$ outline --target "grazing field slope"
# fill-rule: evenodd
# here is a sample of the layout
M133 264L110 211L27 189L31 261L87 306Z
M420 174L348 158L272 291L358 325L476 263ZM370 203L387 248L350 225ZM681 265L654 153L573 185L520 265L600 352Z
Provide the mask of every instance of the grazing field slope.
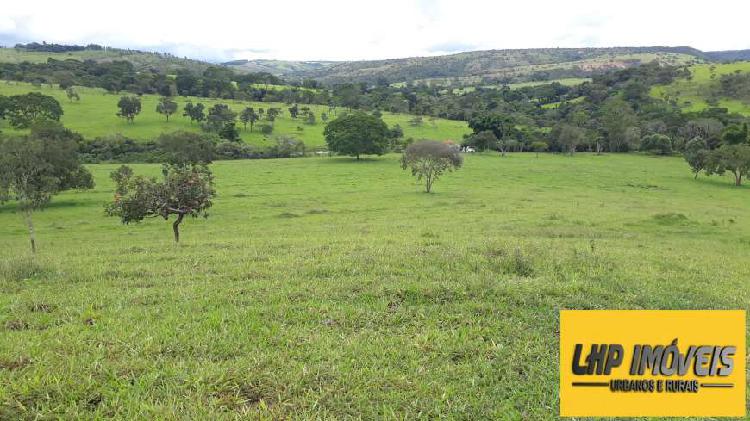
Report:
M678 79L668 85L654 86L650 94L655 97L673 101L686 112L697 112L710 107L724 107L731 113L737 113L750 116L750 102L714 94L718 91L721 75L729 75L737 73L750 73L750 61L739 61L739 62L719 64L702 64L690 66L691 77Z
M241 122L237 121L237 126L244 141L257 146L266 147L274 144L274 136L282 135L291 136L301 140L309 147L321 147L325 145L323 133L326 124L321 120L321 114L329 112L328 106L299 104L310 107L316 115L316 124L310 125L303 123L302 118L292 119L288 111L289 105L281 103L250 102L189 97L176 97L180 110L167 121L164 116L155 111L159 97L154 95L142 95L142 111L131 124L116 116L118 109L116 105L121 95L110 94L101 89L77 87L81 98L80 102L69 102L64 91L47 85L36 87L29 84L5 81L0 83L0 95L13 95L38 92L55 97L62 105L64 114L61 120L65 126L89 138L119 133L131 138L142 140L153 139L162 133L181 129L196 131L201 130L198 123L191 123L189 119L182 116L183 105L188 101L195 103L202 102L206 107L206 113L211 106L217 103L228 104L237 114L246 107L263 108L276 107L282 109L282 114L274 123L274 130L271 136L263 135L257 127L252 131L243 129ZM383 118L388 125L400 124L406 138L460 141L465 134L470 132L466 122L431 118L425 117L419 126L411 125L412 115L384 113ZM0 130L11 133L15 132L7 123L0 120ZM338 108L332 118L345 110ZM271 124L264 120L257 124Z
M46 211L36 213L38 258L30 259L26 229L12 202L0 207L0 415L0 419L83 418L203 419L270 418L420 418L557 420L559 309L750 309L750 266L747 261L750 244L750 188L734 188L729 178L693 178L682 159L632 155L576 156L513 154L503 159L494 154L467 156L464 168L437 181L434 194L426 194L399 165L397 155L357 162L346 157L214 162L218 196L209 218L184 222L180 246L172 244L170 224L158 218L130 227L104 216L102 205L114 196L108 174L115 165L91 165L98 186L93 191L62 193ZM136 173L159 174L158 165L134 165Z

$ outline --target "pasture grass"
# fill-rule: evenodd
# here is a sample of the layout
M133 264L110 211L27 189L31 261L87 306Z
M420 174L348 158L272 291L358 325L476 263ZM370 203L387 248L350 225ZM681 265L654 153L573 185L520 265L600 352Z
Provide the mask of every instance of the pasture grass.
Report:
M200 126L181 114L186 101L201 102L206 106L206 114L211 106L217 103L227 104L237 113L248 106L266 109L274 107L282 109L282 116L275 120L273 134L269 136L263 135L256 126L255 131L244 130L241 122L237 121L237 126L243 141L263 148L275 145L275 136L291 136L303 141L308 148L325 147L325 140L323 134L325 123L321 119L321 114L329 111L327 106L299 104L299 107L309 106L316 116L316 125L306 125L301 118L295 119L290 118L288 109L290 105L282 103L258 102L248 102L236 100L224 100L190 97L175 97L180 110L167 121L165 117L155 111L160 96L154 95L142 95L142 111L131 124L116 116L118 109L116 105L121 95L108 93L103 89L80 87L75 87L81 97L80 102L70 102L67 97L65 91L53 86L45 85L38 87L26 83L3 81L0 84L0 95L17 95L34 91L55 97L62 105L64 114L61 120L65 126L82 134L87 138L117 134L140 140L154 139L162 133L177 130L200 131ZM390 126L398 124L402 127L406 138L444 140L452 140L458 143L470 130L466 122L425 117L421 125L415 126L410 123L414 115L383 113L383 120ZM0 119L0 130L11 133L18 132ZM338 107L330 120L346 110ZM271 124L264 120L259 124Z
M90 165L97 183L95 191L61 193L46 210L36 213L38 257L30 258L25 227L12 202L0 207L0 419L78 418L206 419L271 418L431 418L548 420L558 418L558 311L564 309L750 309L750 228L748 187L735 188L727 177L694 179L682 159L627 155L561 155L525 153L501 158L494 154L467 156L464 168L437 181L434 194L426 194L399 165L397 155L369 159L323 158L214 162L218 196L209 218L184 222L180 246L172 244L170 224L158 218L126 227L104 215L103 206L114 194L108 174L116 165ZM132 165L137 173L157 175L158 165Z

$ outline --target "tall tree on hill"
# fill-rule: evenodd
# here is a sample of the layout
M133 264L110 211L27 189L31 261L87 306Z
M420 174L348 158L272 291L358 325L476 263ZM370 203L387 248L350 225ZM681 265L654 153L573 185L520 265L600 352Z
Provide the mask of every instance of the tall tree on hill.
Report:
M609 151L614 152L624 152L633 149L633 144L635 132L633 129L638 127L638 118L629 104L620 98L612 97L605 101L601 110L602 115L601 119L603 127L607 135L608 147Z
M499 141L512 136L515 130L515 122L510 116L502 115L495 113L481 113L476 115L469 120L469 126L475 133L479 133L483 131L491 131Z
M699 173L705 169L708 164L710 151L707 150L706 143L702 138L696 137L687 142L683 155L685 160L690 166L696 180L699 174Z
M566 153L572 156L575 152L578 145L582 144L585 140L585 131L579 127L562 123L558 132L558 142Z
M298 105L296 104L292 105L294 106L288 108L290 115L290 116L292 119L296 119L298 115L299 111Z
M360 155L369 154L381 155L385 153L388 146L389 134L387 125L381 119L362 112L356 112L343 115L331 121L326 125L324 133L329 150L342 154L356 157L360 160Z
M266 113L266 119L271 122L271 125L273 128L275 119L280 115L281 111L281 109L277 108L269 108Z
M160 98L157 104L156 108L156 112L161 114L165 116L167 123L169 120L169 116L177 112L178 108L178 104L170 97L165 96Z
M214 105L209 109L205 124L204 125L204 129L211 132L217 133L229 123L233 123L235 120L237 115L234 111L230 109L228 105L219 103Z
M77 150L77 140L80 136L63 127L59 123L47 121L33 126L30 135L23 137L0 138L0 203L14 198L18 203L18 208L24 215L29 231L32 254L36 252L35 230L32 217L33 211L42 209L50 202L52 197L62 191L73 189L85 189L92 188L94 184L91 175L78 161Z
M199 123L205 120L204 106L201 102L194 105L193 106L192 102L188 102L184 107L183 116L190 117L191 123L195 121L199 122Z
M117 116L124 118L130 123L133 122L135 117L140 113L141 109L141 100L136 96L122 96L118 102L117 105L119 109Z
M258 115L257 115L252 107L247 107L240 113L240 119L244 126L245 131L249 122L251 130L253 132L253 127L255 123L258 119Z

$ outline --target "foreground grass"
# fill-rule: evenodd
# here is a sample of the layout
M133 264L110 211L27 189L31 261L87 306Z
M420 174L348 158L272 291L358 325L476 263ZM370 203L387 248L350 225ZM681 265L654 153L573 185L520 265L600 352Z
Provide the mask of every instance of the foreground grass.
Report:
M160 96L142 95L142 110L133 123L129 123L116 116L118 109L116 105L121 95L110 94L101 89L77 87L82 101L72 103L67 99L65 91L47 85L37 87L24 83L1 81L0 86L0 95L16 95L35 91L55 97L62 105L64 114L61 120L65 126L89 138L111 135L119 133L132 138L142 140L154 139L162 133L178 130L200 131L200 126L182 115L184 104L188 101L203 103L206 107L206 115L211 106L217 103L225 103L238 113L247 106L266 109L274 107L282 109L282 116L274 121L274 130L272 136L264 136L256 127L256 131L244 130L240 121L236 121L241 137L245 142L262 147L267 147L275 144L274 136L284 135L291 136L304 141L307 147L321 147L325 145L323 133L326 124L321 119L321 113L328 112L328 106L312 105L298 105L310 107L316 116L316 125L305 125L301 118L292 120L288 111L289 105L281 103L257 102L247 102L235 100L219 100L190 97L176 97L180 110L167 121L164 116L155 111ZM459 142L465 134L470 132L466 122L425 117L421 125L413 126L409 123L413 115L384 113L383 119L390 126L398 124L402 127L406 138L423 139L452 140ZM0 119L0 129L11 133L16 132ZM271 124L264 120L259 124ZM339 108L336 112L340 113L345 110Z
M218 162L213 165L219 195L210 218L185 222L181 246L172 245L169 225L160 219L126 227L103 215L102 206L113 194L107 175L114 165L91 165L98 184L95 191L64 193L46 210L36 215L40 256L30 261L25 228L12 203L0 209L0 419L35 418L158 418L229 419L251 416L286 418L375 418L556 419L558 410L558 310L565 308L588 309L750 309L749 265L750 229L748 188L733 188L727 178L693 178L681 159L618 155L569 157L513 153L510 157L468 156L464 168L438 181L435 194L424 194L391 156L359 162L342 158ZM158 165L136 165L136 172L158 173Z

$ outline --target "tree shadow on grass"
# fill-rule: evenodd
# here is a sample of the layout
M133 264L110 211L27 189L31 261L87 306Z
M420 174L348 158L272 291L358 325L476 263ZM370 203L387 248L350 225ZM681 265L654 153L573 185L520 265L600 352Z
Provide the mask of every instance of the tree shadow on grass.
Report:
M356 159L355 157L341 156L333 156L335 157L326 158L325 161L332 164L340 164L361 163L363 164L368 163L373 164L371 163L386 162L392 162L389 160L387 160L381 157L374 156L360 157L360 159Z
M84 207L88 205L88 202L78 201L54 201L54 200L41 209L33 211L36 212L44 212L45 210L54 209L60 208L61 209L77 207ZM0 214L20 212L21 209L16 201L13 201L0 205Z
M748 189L748 181L743 178L742 185L737 187L734 182L734 177L726 176L722 176L712 177L699 175L697 179L691 180L696 183L717 188L723 188L729 190L737 190L739 191Z

